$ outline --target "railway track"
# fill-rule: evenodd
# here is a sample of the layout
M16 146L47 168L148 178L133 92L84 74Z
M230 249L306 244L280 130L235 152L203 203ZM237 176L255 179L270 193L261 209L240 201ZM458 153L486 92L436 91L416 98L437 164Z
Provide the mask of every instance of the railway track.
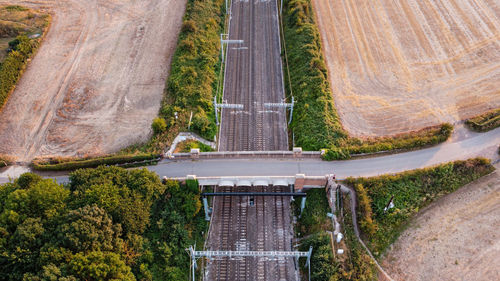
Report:
M229 40L244 40L243 46L227 45L223 95L224 102L231 104L243 104L244 110L222 109L219 142L219 151L288 150L286 108L276 109L265 108L264 103L281 103L285 97L283 82L277 2L273 0L232 0L231 17L229 25ZM250 250L254 251L291 250L290 242L293 235L289 216L290 204L289 198L255 196L255 205L249 206L249 197L236 197L224 196L214 198L214 209L208 243L210 250ZM254 281L267 280L295 280L296 274L293 260L262 257L250 257L226 258L208 261L208 280L250 280ZM261 187L242 187L218 188L219 191L227 192L236 191L283 191L286 187L259 186Z
M290 251L293 234L289 212L290 208L290 197L270 197L255 196L253 205L249 205L249 197L222 196L214 198L214 212L212 220L212 230L209 237L209 248L213 250L234 250L269 251L273 250L280 251ZM230 258L225 257L212 260L208 263L208 275L206 280L214 280L218 281L229 280L269 280L273 281L296 280L296 275L293 258L246 257ZM224 192L236 191L241 192L253 191L260 192L281 192L286 191L288 187L259 186L261 187L245 187L217 188L217 191Z
M244 110L228 109L222 109L222 113L219 139L219 151L287 150L288 148L288 141L286 117L286 108L274 109L265 108L264 103L281 103L285 96L284 92L277 2L273 0L233 0L231 8L231 19L229 25L229 40L244 40L243 46L228 45L227 50L223 97L224 101L231 104L243 104Z

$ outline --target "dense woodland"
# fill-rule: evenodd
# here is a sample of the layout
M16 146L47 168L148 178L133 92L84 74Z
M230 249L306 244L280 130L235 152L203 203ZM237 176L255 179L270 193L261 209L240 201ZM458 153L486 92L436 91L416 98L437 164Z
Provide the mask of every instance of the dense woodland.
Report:
M0 280L187 280L189 272L189 258L185 248L203 239L201 234L207 224L198 213L201 207L197 182L191 180L184 185L172 181L162 184L157 175L145 169L127 170L120 168L102 166L96 169L77 170L71 174L69 184L63 185L30 173L24 174L12 182L0 186L0 273Z

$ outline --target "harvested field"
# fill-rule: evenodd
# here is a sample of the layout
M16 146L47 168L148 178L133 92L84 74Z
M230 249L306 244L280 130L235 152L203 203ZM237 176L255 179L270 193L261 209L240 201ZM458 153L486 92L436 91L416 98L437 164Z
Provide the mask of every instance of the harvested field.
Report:
M388 253L382 265L395 280L444 280L497 280L500 275L500 238L498 231L500 224L500 174L498 170L500 165L495 164L496 171L492 174L463 187L455 192L444 197L433 203L422 211L414 220L411 227L404 232L394 244L392 249Z
M51 28L37 54L27 69L0 115L0 153L12 155L21 161L28 161L37 156L53 155L68 156L111 153L134 143L146 141L151 132L151 121L157 115L163 95L165 80L168 74L170 60L176 45L186 0L129 1L125 0L37 0L27 1L21 0L15 4L48 11L53 15ZM0 5L13 2L0 0Z
M495 0L445 0L441 1L419 0L374 1L366 0L312 0L313 5L320 30L332 88L337 108L344 127L352 136L385 136L415 130L444 122L453 122L471 117L500 106L500 3Z

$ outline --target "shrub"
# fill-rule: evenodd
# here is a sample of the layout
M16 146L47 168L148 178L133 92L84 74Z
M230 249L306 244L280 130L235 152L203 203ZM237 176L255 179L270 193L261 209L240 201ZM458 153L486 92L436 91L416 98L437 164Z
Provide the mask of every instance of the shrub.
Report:
M151 154L141 154L137 155L120 155L106 156L87 159L83 158L84 159L57 159L53 162L50 158L48 161L43 159L37 159L33 160L32 164L33 170L46 171L67 171L79 169L84 168L95 168L102 165L132 164L139 162L143 165L156 163L159 159L159 155Z
M215 94L214 88L217 83L220 47L219 36L222 31L225 15L223 7L224 0L213 0L201 1L189 0L187 6L184 20L178 42L178 46L172 60L170 75L167 81L166 94L160 110L160 116L166 120L167 127L187 128L189 116L193 111L193 117L191 129L207 139L212 139L217 129L215 124L212 101ZM174 112L178 113L178 119L173 118ZM174 111L173 107L179 109Z
M334 147L335 148L327 149L325 152L322 156L322 159L325 160L329 161L336 160L343 160L348 159L350 158L350 154L348 150L342 148L338 148Z
M157 134L164 132L166 130L167 126L165 119L161 118L162 117L158 117L153 120L152 127L154 133Z
M485 132L496 128L500 126L500 108L485 113L475 117L466 120L466 125L473 130L481 132Z

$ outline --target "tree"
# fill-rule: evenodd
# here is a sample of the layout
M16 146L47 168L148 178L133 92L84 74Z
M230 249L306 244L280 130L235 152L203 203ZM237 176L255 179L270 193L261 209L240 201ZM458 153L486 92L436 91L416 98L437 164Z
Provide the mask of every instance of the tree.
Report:
M109 252L94 251L87 254L83 253L76 253L69 264L68 271L74 276L82 280L93 281L107 281L105 280L114 281L129 281L136 280L129 267L121 260L119 255L115 253Z
M84 252L101 250L102 251L119 251L123 242L120 238L121 232L121 224L113 224L111 219L104 209L100 208L96 205L89 206L87 206L71 211L65 216L63 224L58 227L58 239L63 246L75 252Z

